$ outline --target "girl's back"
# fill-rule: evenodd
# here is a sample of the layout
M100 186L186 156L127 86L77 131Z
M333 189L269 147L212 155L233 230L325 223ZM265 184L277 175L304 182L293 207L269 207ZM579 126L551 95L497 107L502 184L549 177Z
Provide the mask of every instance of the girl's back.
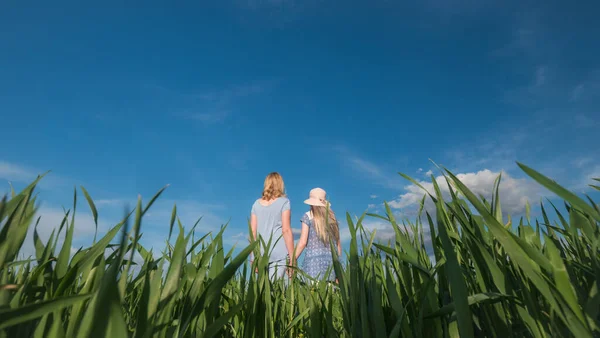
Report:
M325 276L325 274L331 267L333 263L331 248L331 244L337 247L338 255L341 255L341 246L338 222L329 202L326 198L326 191L320 188L313 188L309 194L309 199L305 200L304 203L311 206L309 212L305 213L301 219L302 227L300 238L296 252L295 258L297 259L304 252L303 270L310 276L314 278L326 278L331 280L336 274Z
M309 275L314 278L322 278L333 263L330 244L327 244L320 239L315 231L313 218L310 212L306 212L301 219L301 223L308 225L308 236L304 253L304 261L301 268Z

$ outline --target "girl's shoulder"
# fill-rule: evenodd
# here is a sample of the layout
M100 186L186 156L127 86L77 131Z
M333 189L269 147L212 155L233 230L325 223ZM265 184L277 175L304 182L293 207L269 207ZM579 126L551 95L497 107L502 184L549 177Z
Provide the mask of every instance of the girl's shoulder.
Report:
M310 211L308 211L304 213L301 218L301 222L305 223L305 224L310 226L311 221L312 219L312 215Z

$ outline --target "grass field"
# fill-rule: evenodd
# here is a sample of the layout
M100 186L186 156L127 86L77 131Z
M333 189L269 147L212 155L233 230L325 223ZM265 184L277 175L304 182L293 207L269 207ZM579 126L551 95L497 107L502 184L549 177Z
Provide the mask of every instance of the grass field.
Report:
M271 241L254 241L237 255L223 250L223 231L197 239L193 228L184 229L173 212L169 244L162 252L149 252L139 243L142 219L162 190L144 205L140 199L135 209L87 248L71 254L76 209L69 210L49 239L34 235L36 257L22 261L16 260L29 228L36 225L35 187L41 177L21 192L4 198L0 207L0 337L459 337L600 337L600 208L590 199L582 199L536 171L520 164L526 174L564 200L566 210L563 214L548 201L549 207L542 205L540 220L531 220L529 214L516 224L503 219L498 190L500 178L496 181L493 198L489 201L475 195L450 172L445 173L452 197L444 200L434 179L435 194L423 196L434 201L436 212L432 215L421 209L422 216L412 222L396 221L388 205L386 215L363 215L358 218L346 217L352 237L345 259L335 258L334 268L339 278L339 288L332 288L323 283L307 287L296 278L286 286L283 280L270 282L266 275L268 257L259 255L260 246L269 249ZM374 243L374 234L367 233L362 226L363 217L379 217L390 223L396 231L395 242L389 245ZM432 265L424 243L424 228L430 232L436 264ZM80 188L96 221L98 216L93 201L85 189ZM140 265L133 262L134 250L144 260ZM250 268L248 257L252 251L258 257ZM257 267L259 274L251 273Z

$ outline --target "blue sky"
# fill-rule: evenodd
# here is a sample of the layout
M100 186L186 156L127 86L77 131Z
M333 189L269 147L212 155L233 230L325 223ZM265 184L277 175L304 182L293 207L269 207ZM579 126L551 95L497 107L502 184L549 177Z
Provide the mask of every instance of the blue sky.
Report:
M598 4L518 1L421 1L413 4L397 1L236 0L215 2L184 1L169 5L155 3L139 9L108 0L94 6L72 1L32 6L9 0L0 5L0 109L2 120L0 163L1 191L8 191L8 181L20 188L42 171L53 170L41 185L42 215L41 232L47 236L60 221L62 208L71 206L73 185L84 185L99 205L102 232L119 219L125 202L133 206L139 193L147 200L165 184L171 184L144 223L144 242L162 248L173 203L177 202L182 221L189 227L201 215L200 231L214 230L231 219L226 241L231 244L244 237L250 206L260 194L265 175L272 170L283 174L292 204L293 226L299 229L299 219L306 208L302 203L311 188L318 186L328 190L335 212L359 214L368 209L377 212L386 199L400 215L410 216L422 194L395 173L400 171L425 181L430 170L436 171L429 158L459 174L477 192L489 195L495 176L504 170L503 201L507 213L522 214L525 198L535 203L547 193L524 177L514 162L523 161L579 193L586 192L591 177L600 177L598 134L600 123L600 25L597 21ZM93 226L88 208L80 197L76 246L88 242ZM390 228L372 219L366 224L384 235Z

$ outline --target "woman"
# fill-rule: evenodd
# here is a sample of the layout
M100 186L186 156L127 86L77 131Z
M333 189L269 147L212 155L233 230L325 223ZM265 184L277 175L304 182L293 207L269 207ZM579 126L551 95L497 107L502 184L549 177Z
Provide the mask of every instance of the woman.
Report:
M333 281L331 275L325 276L326 272L329 270L333 263L330 242L332 241L337 247L338 255L341 255L341 246L338 222L337 221L334 213L331 209L331 205L326 199L326 192L320 188L315 188L310 191L309 198L303 202L310 206L310 210L303 215L301 219L302 225L301 234L296 251L295 257L296 261L305 249L306 250L302 267L303 271L316 280L325 278L329 281Z
M261 198L255 201L251 210L251 227L255 240L261 235L266 244L272 236L269 261L269 278L283 277L286 270L287 258L292 256L294 248L293 237L291 226L291 211L290 202L285 193L284 182L280 174L276 172L269 173L264 182L264 187Z

